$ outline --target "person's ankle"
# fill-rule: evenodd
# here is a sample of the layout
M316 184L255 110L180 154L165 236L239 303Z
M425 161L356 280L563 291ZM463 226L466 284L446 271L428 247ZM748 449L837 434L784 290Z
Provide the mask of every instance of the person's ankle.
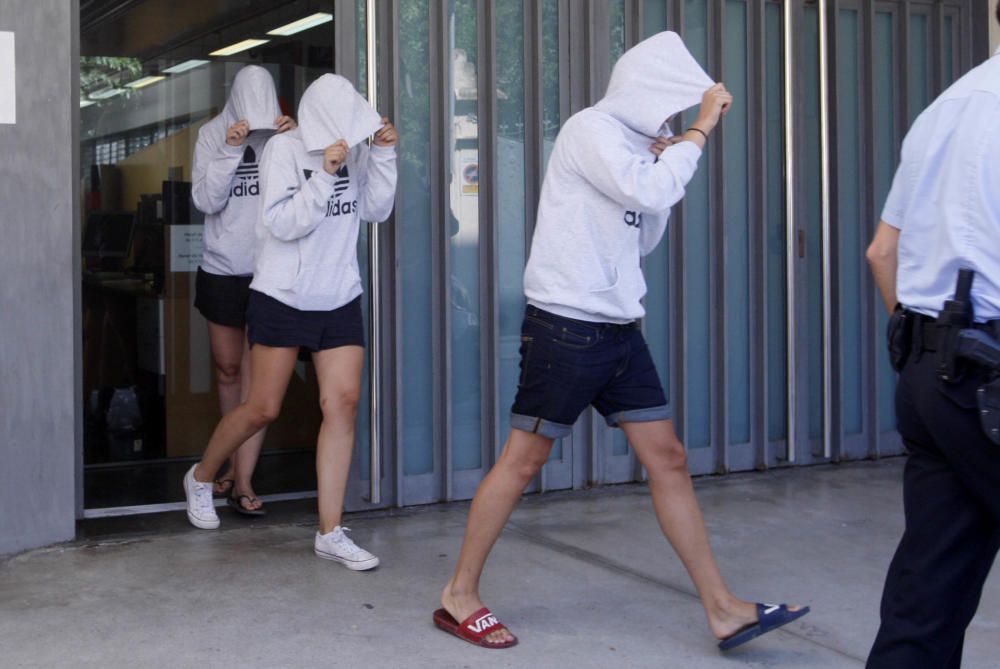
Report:
M718 619L723 619L739 615L739 607L742 602L730 593L726 593L711 597L706 600L706 607L711 617Z
M445 596L457 600L461 599L474 598L478 596L476 589L458 584L453 580L445 587Z
M214 481L210 475L205 475L203 471L204 467L202 462L199 462L195 467L193 471L193 477L196 482L201 483L211 483Z

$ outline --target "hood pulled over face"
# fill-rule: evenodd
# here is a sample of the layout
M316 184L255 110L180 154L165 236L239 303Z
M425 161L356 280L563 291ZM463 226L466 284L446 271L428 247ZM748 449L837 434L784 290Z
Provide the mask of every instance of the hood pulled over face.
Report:
M623 54L614 67L605 97L595 105L596 109L612 116L631 129L649 137L658 136L666 119L699 103L705 91L714 84L685 46L679 35L668 30L648 38Z
M350 81L341 76L327 73L321 76L306 89L299 104L298 121L303 141L308 152L322 151L342 138L351 148L382 128L381 117L354 88Z
M251 131L275 131L275 121L281 114L273 80L270 74L265 68L255 65L247 65L238 72L231 87L230 95L223 112L229 126L245 119L249 124Z

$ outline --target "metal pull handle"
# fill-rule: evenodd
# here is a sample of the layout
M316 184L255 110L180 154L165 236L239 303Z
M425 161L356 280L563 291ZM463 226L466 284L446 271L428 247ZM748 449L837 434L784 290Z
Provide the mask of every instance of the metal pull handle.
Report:
M797 259L805 257L805 235L796 225L795 183L796 179L795 112L794 106L795 94L793 57L795 47L794 26L794 11L797 4L791 0L784 2L784 79L786 208L786 300L787 462L796 462L795 441L798 432L797 411L798 386L797 379L798 356L796 348L797 334L797 287L795 267ZM828 459L832 456L833 426L832 421L833 387L832 254L830 192L829 94L827 0L816 0L819 28L820 158L821 185L822 287L823 327L823 456Z
M828 0L818 0L819 43L820 129L821 197L823 332L823 457L829 459L832 455L833 429L832 415L833 409L833 358L832 349L834 336L832 311L833 303L832 264L832 234L830 182L830 146L828 36Z
M381 379L382 363L381 352L382 326L380 310L381 299L380 270L380 225L369 223L369 243L368 247L369 273L369 288L368 297L370 328L370 383L369 396L370 400L369 423L370 456L369 475L370 480L369 503L381 504L381 456L382 452L381 427ZM376 51L376 0L366 0L366 13L367 97L372 107L378 111Z
M795 155L794 105L795 93L792 57L794 50L793 14L795 3L791 0L784 0L784 26L783 37L784 59L783 84L784 90L785 160L786 274L786 303L785 307L786 333L786 461L793 464L796 460L795 440L797 431L797 352L795 344L797 337L797 323L795 309L797 284L795 278L796 252L799 240L796 224L795 173L796 168Z

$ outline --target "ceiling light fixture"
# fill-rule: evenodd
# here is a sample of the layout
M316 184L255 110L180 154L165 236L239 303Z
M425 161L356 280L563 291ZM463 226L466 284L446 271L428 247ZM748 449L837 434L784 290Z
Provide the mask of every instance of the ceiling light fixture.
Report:
M280 36L289 36L326 23L333 22L333 14L320 12L303 18L288 24L281 26L270 31L266 34Z
M248 50L271 41L266 39L246 39L236 43L209 53L210 56L230 56Z
M162 70L164 73L175 74L182 73L209 63L211 61L196 59L195 59L185 61Z
M126 84L127 87L135 89L140 89L166 79L166 77L161 75L149 75L151 76L146 76Z

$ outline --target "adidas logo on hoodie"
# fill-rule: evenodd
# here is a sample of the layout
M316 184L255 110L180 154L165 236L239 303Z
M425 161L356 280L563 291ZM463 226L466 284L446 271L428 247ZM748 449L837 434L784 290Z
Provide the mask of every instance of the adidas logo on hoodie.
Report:
M328 201L326 216L331 217L356 213L358 206L357 198L351 201L344 201L340 198L349 190L351 182L347 165L345 164L338 169L336 176L336 180L334 184L334 193ZM304 169L303 172L307 181L312 175L312 170Z
M260 194L259 183L259 163L255 152L252 146L247 146L244 152L242 160L236 171L235 176L236 182L231 191L230 197L255 197Z

